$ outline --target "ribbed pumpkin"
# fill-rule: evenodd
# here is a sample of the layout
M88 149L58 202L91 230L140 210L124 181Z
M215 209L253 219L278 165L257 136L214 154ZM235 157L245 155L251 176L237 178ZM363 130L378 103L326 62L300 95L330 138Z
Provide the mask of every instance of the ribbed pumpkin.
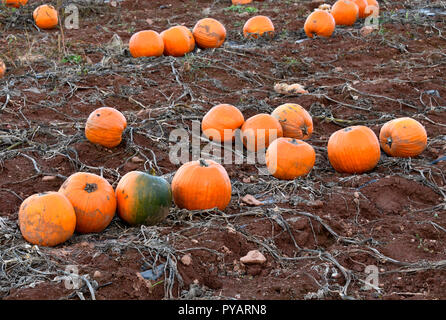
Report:
M367 6L368 5L367 0L352 0L358 7L358 18L362 19L366 17L365 12L365 10Z
M335 29L336 24L334 19L332 15L325 10L317 9L311 13L307 18L304 25L304 30L307 36L311 38L315 35L328 38L332 35Z
M202 130L204 134L211 140L219 142L230 141L234 141L234 136L235 130L239 128L243 125L244 121L244 117L240 110L233 105L225 104L220 104L211 108L206 114L203 118L202 123Z
M379 11L380 7L378 1L376 0L365 0L367 1L367 5L364 12L365 17L372 15L377 17L379 15Z
M358 18L359 13L359 9L357 5L351 0L339 0L332 6L331 13L334 18L337 25L343 25L350 26L354 24Z
M174 26L164 31L160 34L164 42L164 55L172 56L177 57L183 56L188 53L194 50L195 46L195 40L191 31L187 27L183 26Z
M379 136L381 147L388 155L396 157L413 157L417 156L423 152L427 145L427 134L423 125L414 119L407 117L394 119L384 124L380 131L380 136Z
M309 139L313 131L313 123L311 115L301 106L297 104L290 103L286 103L276 108L271 114L274 117L279 121L283 129L283 136L298 139L302 139L304 140Z
M283 137L283 130L281 125L279 121L274 117L268 114L258 114L250 118L245 121L241 129L241 134L242 140L247 150L254 152L263 150L267 148L272 141L279 137Z
M151 30L144 30L133 34L129 41L129 50L132 56L136 58L139 57L155 57L163 55L164 49L164 42L160 34L155 31Z
M274 37L274 26L270 18L266 16L259 15L253 17L246 21L243 28L243 33L245 38L257 38L265 35L270 37Z
M207 160L201 159L196 161L192 161L184 164L177 170L172 181L172 191L175 204L180 208L184 208L190 210L204 210L216 207L221 210L224 210L230 202L232 190L230 179L224 167L213 160Z
M273 141L267 149L265 158L268 170L275 178L286 180L291 180L309 173L313 167L315 162L315 152L313 147L307 143L303 141L290 138L281 137Z
M53 6L44 4L44 5L39 6L34 10L33 15L34 20L37 27L41 29L51 29L57 26L58 24L58 12Z
M80 233L95 233L103 231L110 223L115 215L116 207L116 199L114 189L107 180L95 174L83 172L78 172L68 177L59 190L59 192L66 196L73 206L76 214L76 231Z
M0 79L3 78L6 72L6 66L2 59L0 59Z
M225 40L226 36L226 30L223 24L217 20L212 18L205 18L198 21L194 27L192 31L196 44L201 48L217 48L221 46Z
M114 108L106 107L101 107L92 112L88 117L85 128L85 135L90 142L104 146L108 148L112 148L120 144L122 137L122 133L125 129L127 125L127 121L123 114Z
M116 187L117 211L119 217L124 221L130 225L154 225L164 220L168 214L172 203L172 193L170 185L164 178L155 176L139 171L131 171L123 176Z
M332 134L329 139L327 148L329 161L335 170L339 172L352 173L363 173L371 170L377 165L380 158L380 147L379 142L374 132L369 128L365 126L352 126L337 131Z
M72 236L75 230L76 222L76 215L73 207L69 200L62 194L57 192L47 192L45 193L35 194L25 199L19 208L18 219L20 230L25 240L33 244L41 246L55 246L64 242Z
M26 5L28 1L29 0L4 0L2 1L6 6L11 7L20 8L22 6Z

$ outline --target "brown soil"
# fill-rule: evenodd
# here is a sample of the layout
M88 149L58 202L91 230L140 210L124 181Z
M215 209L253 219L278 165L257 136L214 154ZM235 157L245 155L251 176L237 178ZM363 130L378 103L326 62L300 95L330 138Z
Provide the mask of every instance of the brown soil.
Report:
M446 161L431 162L446 155L446 89L444 75L446 71L446 9L440 1L381 1L381 26L367 38L360 35L363 20L350 27L338 27L330 39L307 40L302 28L307 14L323 1L263 1L250 4L258 12L246 13L229 10L230 1L188 0L126 1L114 7L108 4L80 5L80 30L63 30L37 31L30 19L31 11L43 1L35 1L17 11L0 10L0 57L8 66L6 77L0 83L0 299L92 299L91 284L96 299L343 299L446 299ZM167 220L155 227L128 227L116 217L104 233L89 235L75 235L67 242L54 248L32 247L23 240L17 225L17 213L22 200L35 193L58 189L66 177L77 171L101 173L115 186L124 173L134 170L152 171L170 180L179 166L169 162L169 133L176 128L192 129L192 120L199 121L208 109L219 103L230 103L240 108L246 118L261 112L270 113L276 106L289 102L299 103L312 113L315 131L308 142L314 146L317 154L315 167L307 177L288 182L259 174L255 165L225 165L233 186L232 203L223 211L190 212L172 207ZM368 125L377 135L384 121L401 116L412 116L424 125L428 134L428 147L420 156L410 159L392 158L383 153L377 167L366 175L337 174L328 162L326 146L330 134L343 127L358 124ZM145 29L161 31L174 24L183 24L190 28L206 14L220 20L228 31L225 46L215 50L196 50L185 57L132 59L126 46L133 32ZM86 140L83 130L88 114L100 106L112 106L123 112L129 122L122 144L112 149L96 146ZM256 14L268 15L275 24L276 35L273 40L245 41L240 33L245 20ZM286 96L275 93L273 87L276 82L302 83L310 94ZM76 265L83 276L80 289L67 289L61 276L68 265ZM268 258L264 265L242 265L238 259L256 248ZM379 269L379 287L368 290L364 286L369 264ZM155 280L145 280L139 273L164 265L162 276ZM264 204L252 208L240 200L246 193L254 196ZM114 33L123 40L123 48L109 45ZM420 14L420 8L432 8L433 16ZM187 265L180 261L184 255L190 255L191 263ZM131 162L135 155L148 161L141 163Z

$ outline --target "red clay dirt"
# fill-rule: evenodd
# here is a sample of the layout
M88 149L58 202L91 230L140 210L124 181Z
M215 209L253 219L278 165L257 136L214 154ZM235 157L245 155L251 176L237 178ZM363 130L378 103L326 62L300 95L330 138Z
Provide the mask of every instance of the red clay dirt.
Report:
M200 299L446 299L446 161L432 162L446 155L446 49L446 9L440 1L381 1L381 25L367 38L360 35L364 20L351 27L338 27L331 38L308 40L302 30L306 16L323 1L255 1L244 7L231 7L231 1L187 0L126 1L115 4L78 2L81 29L39 31L32 25L31 11L43 1L34 1L22 9L13 11L0 7L0 57L7 65L7 74L0 84L0 298L5 299ZM237 106L247 118L259 113L269 113L281 104L289 102L303 105L313 115L314 133L308 141L316 150L316 163L309 176L288 182L259 174L256 164L225 165L233 186L232 203L223 211L190 212L173 206L166 220L155 227L129 227L116 217L103 233L88 235L75 235L65 243L54 248L32 247L23 240L17 225L17 213L22 200L35 193L58 190L66 177L80 170L101 174L115 187L121 176L132 170L142 170L164 176L169 182L180 165L169 162L170 132L178 127L192 131L192 121L199 121L213 105L227 103ZM331 132L350 125L367 124L377 135L385 121L402 116L413 117L425 126L428 136L428 147L420 156L409 159L390 158L383 151L378 166L368 174L354 175L336 173L328 161L326 145ZM190 28L204 16L214 17L224 24L228 32L224 46L214 50L196 50L186 56L133 59L128 52L128 41L134 32L148 28L160 32L172 25L182 24ZM86 140L83 130L89 113L101 106L116 107L127 117L128 127L119 146L109 149L94 145ZM273 40L246 41L241 34L244 22L255 14L269 15L275 26L276 34ZM301 83L310 93L286 97L273 91L274 83ZM80 289L73 288L63 277L68 265L75 265L83 278ZM239 260L251 250L260 250L268 260L262 265L242 265ZM378 286L366 287L367 266L378 269ZM144 279L140 273L161 266L163 273L155 280ZM240 199L249 193L264 204L250 207ZM135 155L146 161L137 163L131 160ZM190 264L181 262L184 255L190 256ZM435 14L422 14L422 7Z

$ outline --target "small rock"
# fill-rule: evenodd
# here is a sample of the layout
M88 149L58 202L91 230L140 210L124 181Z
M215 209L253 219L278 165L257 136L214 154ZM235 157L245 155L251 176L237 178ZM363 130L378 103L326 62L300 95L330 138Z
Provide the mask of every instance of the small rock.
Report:
M240 257L240 262L242 262L244 264L262 264L266 262L266 258L265 257L262 253L257 250L252 250L248 252L247 255L241 258Z
M147 18L146 21L148 25L152 25L153 24L153 20L149 18Z
M145 160L137 156L135 156L131 158L131 162L134 163L141 163L145 162Z
M44 176L43 178L42 176L42 181L52 181L56 180L56 176Z
M251 181L249 177L247 178L243 178L242 182L243 180L243 183L250 183Z
M354 192L354 196L355 198L359 198L359 192Z
M248 194L241 198L242 202L243 202L250 205L259 206L263 204L262 202L258 200L253 196L249 194Z
M192 260L191 255L189 254L185 254L187 255L183 255L181 259L181 261L184 265L189 266L191 264Z
M308 205L314 208L322 208L324 204L323 201L319 200L314 201L310 202L309 201Z
M360 31L361 36L365 37L369 35L375 30L376 30L376 28L369 26L365 26L361 28Z
M343 68L341 67L337 67L333 70L336 72L342 72L343 70Z
M101 272L97 270L97 271L94 272L93 277L94 278L101 278L102 277L102 273Z

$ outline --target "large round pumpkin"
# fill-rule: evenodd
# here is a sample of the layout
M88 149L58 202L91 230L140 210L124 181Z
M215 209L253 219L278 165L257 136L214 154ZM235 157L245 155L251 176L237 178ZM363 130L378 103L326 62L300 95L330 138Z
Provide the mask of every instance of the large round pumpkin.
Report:
M217 48L221 46L225 40L226 36L226 30L223 24L217 20L212 18L205 18L198 21L194 27L192 32L195 39L196 44L201 48Z
M29 0L4 0L2 1L6 6L11 7L20 8L22 6L26 5L28 1Z
M313 147L307 143L303 141L290 138L281 137L273 141L267 149L265 158L268 171L275 177L279 179L291 180L309 173L313 167L315 162L315 152Z
M80 233L95 233L103 231L110 223L115 215L116 207L116 199L114 189L107 180L95 174L82 172L78 172L70 176L62 185L58 191L67 197L73 206L76 214L76 231Z
M6 72L6 66L2 59L0 59L0 79L3 78Z
M51 29L57 26L58 24L58 12L53 6L45 4L40 6L39 6L34 10L33 15L34 20L37 27L41 29Z
M279 137L283 137L283 130L281 125L279 121L274 117L268 114L258 114L250 118L245 121L241 129L241 134L242 140L247 150L254 152L263 150L267 148L272 141Z
M270 37L274 37L274 26L270 18L262 15L258 15L251 18L246 21L243 28L243 33L245 38L256 38L266 35Z
M337 131L332 134L329 139L327 148L329 161L336 171L348 173L363 173L371 170L377 165L380 158L380 147L379 142L374 132L369 128L365 126L352 126Z
M309 139L313 131L313 123L311 115L301 106L297 104L290 103L286 103L276 108L271 114L274 117L279 121L283 129L283 136L298 139L302 139L304 140Z
M133 34L129 41L129 51L133 57L150 57L159 56L163 55L164 49L164 42L161 36L156 31L150 30L144 30Z
M172 191L175 204L180 208L184 208L190 210L204 210L216 207L221 210L224 210L230 202L232 190L230 179L224 167L213 160L205 160L201 159L196 161L192 161L184 164L177 170L172 181Z
M343 25L350 26L354 24L358 18L359 14L359 9L357 5L351 0L339 0L332 6L331 13L334 18L337 25Z
M336 25L335 21L333 17L330 13L325 10L317 9L311 13L307 18L304 25L304 30L307 36L311 38L315 35L328 38L332 35L335 29L335 25Z
M407 117L390 120L382 126L379 137L381 146L382 148L388 155L396 157L413 157L417 156L423 152L427 145L427 134L423 125L414 119Z
M248 4L252 2L254 0L232 0L232 4L235 5L239 5Z
M35 194L25 199L20 206L18 216L18 221L20 230L25 240L33 244L41 246L54 246L62 243L69 239L74 234L76 223L76 215L73 207L69 200L62 194L57 192L47 192L45 193Z
M211 140L219 142L229 141L233 141L235 131L243 125L244 121L244 117L240 110L233 105L225 104L220 104L211 108L206 114L203 118L202 123L202 130L204 134Z
M108 148L112 148L120 144L122 140L122 134L127 126L127 121L123 114L114 108L106 107L101 107L92 112L88 117L85 128L85 134L87 139L92 143L99 144Z
M172 201L172 193L170 185L164 178L155 176L139 171L131 171L123 176L116 187L117 211L119 217L130 225L137 225L141 224L148 225L154 225L164 220L168 214Z
M183 26L174 26L164 31L160 34L164 42L164 55L172 56L177 57L183 56L188 53L194 50L195 46L195 40L191 31L187 27Z

